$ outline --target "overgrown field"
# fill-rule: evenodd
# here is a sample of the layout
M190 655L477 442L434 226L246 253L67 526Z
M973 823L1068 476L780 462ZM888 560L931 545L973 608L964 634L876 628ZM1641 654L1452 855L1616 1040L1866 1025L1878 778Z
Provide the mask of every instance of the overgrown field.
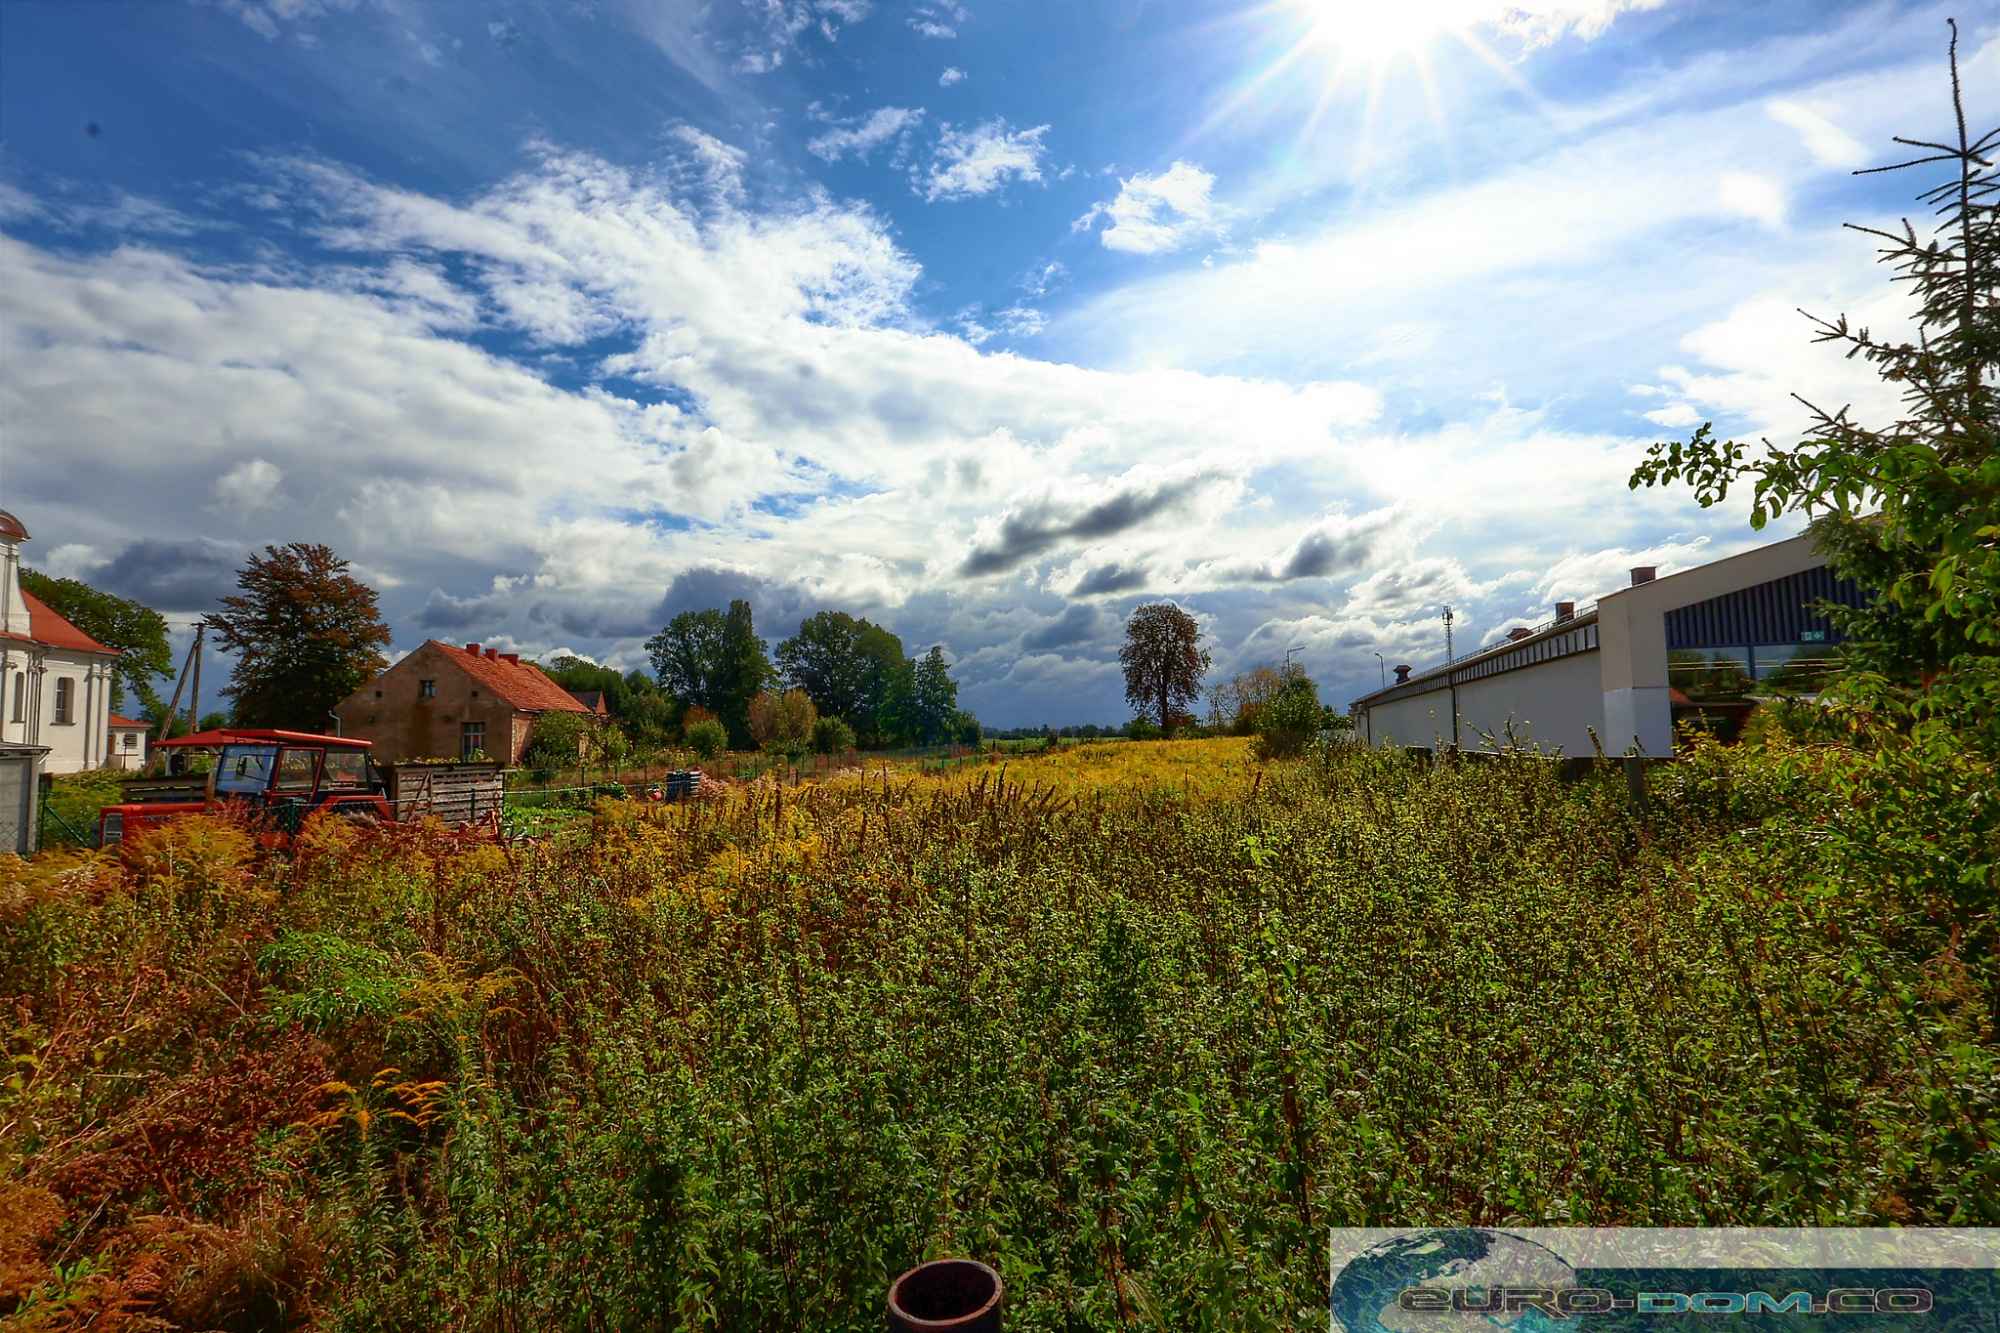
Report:
M292 862L257 862L240 828L189 819L135 846L137 866L70 852L0 869L0 981L14 1073L0 1094L0 1306L19 1328L878 1329L888 1280L923 1257L965 1253L997 1264L1009 1285L1009 1330L1323 1328L1328 1226L1452 1222L1730 1223L1999 1222L1991 888L1966 876L1993 818L1986 772L1929 767L1932 802L1973 812L1900 848L1853 799L1831 795L1838 752L1713 752L1655 774L1651 808L1634 811L1617 773L1565 786L1532 761L1441 767L1352 751L1262 769L1239 741L1091 746L940 777L848 779L664 809L606 802L588 822L536 847L463 846L436 832L315 825Z

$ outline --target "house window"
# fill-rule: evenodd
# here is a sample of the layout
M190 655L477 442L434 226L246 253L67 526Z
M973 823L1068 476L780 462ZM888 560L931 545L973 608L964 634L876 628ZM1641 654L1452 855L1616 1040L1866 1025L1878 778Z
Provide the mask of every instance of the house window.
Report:
M461 759L470 760L477 753L484 752L485 730L485 722L466 722L461 725Z
M67 678L59 678L56 682L53 722L58 725L74 724L73 707L74 680Z
M436 690L436 681L432 679L419 679L419 698L435 698Z
M26 672L17 672L14 677L13 690L12 721L19 722L24 720L25 683L26 677Z
M121 748L127 751L132 751L136 749L136 745L137 737L135 733L129 732L125 732L122 736Z

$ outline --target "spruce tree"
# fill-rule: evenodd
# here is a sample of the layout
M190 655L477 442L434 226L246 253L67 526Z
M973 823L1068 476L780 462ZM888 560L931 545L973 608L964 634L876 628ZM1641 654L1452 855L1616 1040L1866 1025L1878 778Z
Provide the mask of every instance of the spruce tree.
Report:
M1656 444L1630 481L1633 487L1684 481L1704 508L1721 502L1738 483L1753 483L1751 522L1757 529L1780 515L1803 514L1832 568L1873 593L1872 604L1857 610L1831 608L1845 640L1843 696L1879 717L1942 720L1990 745L2000 738L2000 452L1996 445L1996 372L2000 372L2000 225L1994 155L2000 128L1975 137L1968 132L1956 58L1957 28L1953 21L1949 54L1955 132L1943 141L1895 138L1921 155L1859 175L1949 165L1948 178L1917 196L1939 219L1927 237L1906 219L1898 232L1847 224L1881 241L1880 258L1915 298L1914 319L1907 336L1881 336L1847 319L1810 317L1815 341L1834 344L1900 388L1906 411L1893 423L1874 426L1800 398L1811 421L1803 441L1791 447L1718 440L1707 422L1688 441Z

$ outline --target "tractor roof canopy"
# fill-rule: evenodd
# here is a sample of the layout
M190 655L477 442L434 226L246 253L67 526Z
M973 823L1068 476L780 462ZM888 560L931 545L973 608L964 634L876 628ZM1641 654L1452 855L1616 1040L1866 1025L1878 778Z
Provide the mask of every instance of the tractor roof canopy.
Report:
M157 748L182 747L216 749L228 744L276 744L334 749L367 750L373 744L369 740L274 729L228 727L198 732L157 742Z

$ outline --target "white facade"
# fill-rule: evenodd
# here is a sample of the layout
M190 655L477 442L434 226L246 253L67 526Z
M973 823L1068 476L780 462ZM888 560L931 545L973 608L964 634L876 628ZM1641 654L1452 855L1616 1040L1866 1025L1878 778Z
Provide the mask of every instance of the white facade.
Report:
M109 719L109 735L105 766L122 770L135 772L144 770L149 752L148 738L151 724L142 721L112 715Z
M71 773L104 766L111 752L110 693L117 651L97 643L23 591L20 580L20 548L29 535L13 516L0 510L0 743L48 747L44 772Z
M1668 623L1671 615L1734 595L1765 596L1773 586L1824 566L1809 536L1802 535L1660 579L1637 569L1633 585L1601 598L1594 611L1556 621L1355 701L1356 728L1370 744L1475 750L1507 746L1509 726L1516 744L1575 757L1590 756L1600 744L1605 754L1670 755L1674 746ZM1773 638L1746 627L1741 633L1761 643ZM1775 608L1765 618L1783 620L1785 608Z
M1460 661L1449 672L1441 669L1357 702L1357 726L1369 744L1471 750L1514 747L1581 757L1594 753L1594 738L1605 736L1595 618L1589 615L1558 621L1536 633L1504 643Z

